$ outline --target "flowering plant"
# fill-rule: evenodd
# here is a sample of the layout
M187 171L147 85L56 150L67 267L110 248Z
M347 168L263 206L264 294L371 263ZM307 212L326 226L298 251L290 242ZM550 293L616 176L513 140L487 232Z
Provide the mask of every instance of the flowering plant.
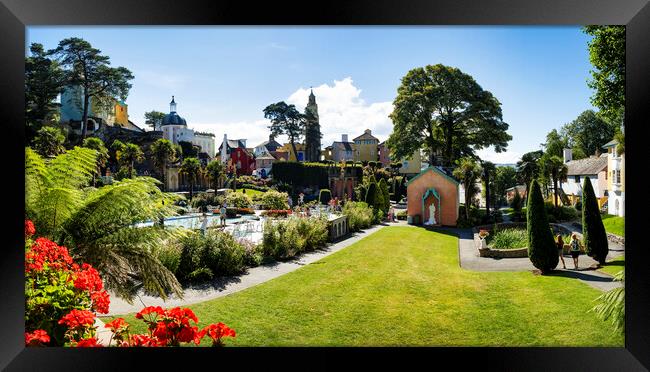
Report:
M108 313L109 303L109 296L97 271L90 265L85 263L80 266L74 262L67 249L43 237L33 239L35 232L33 223L27 219L25 223L25 236L26 240L25 255L26 335L26 344L31 346L49 344L57 347L66 343L75 344L83 338L94 338L94 312Z
M35 233L34 224L28 219L25 223L25 231L26 321L25 344L29 346L57 346L96 347L101 346L96 334L96 313L108 313L110 299L97 270L87 263L78 264L74 262L67 249L43 237L32 240ZM115 339L117 346L179 346L181 342L199 344L207 334L212 340L214 346L223 346L222 337L235 337L235 332L222 323L212 324L199 331L197 317L189 308L175 308L167 310L152 306L143 308L135 317L148 323L149 334L137 334L129 335L129 324L118 318L104 325L113 332L109 345Z
M286 217L291 214L292 214L292 210L288 209L287 210L279 209L281 210L275 209L271 209L273 210L266 210L261 213L262 216L271 217Z
M479 236L481 239L485 239L486 237L490 235L488 231L483 229L482 228L479 232Z

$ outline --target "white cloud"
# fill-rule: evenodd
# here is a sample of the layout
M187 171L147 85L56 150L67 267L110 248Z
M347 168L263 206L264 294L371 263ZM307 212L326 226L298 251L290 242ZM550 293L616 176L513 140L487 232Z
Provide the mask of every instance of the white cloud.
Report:
M371 129L373 134L382 141L386 139L392 130L392 123L388 117L392 110L392 102L385 102L367 103L361 96L362 90L354 85L351 77L347 77L342 80L335 80L332 85L324 84L313 88L318 108L321 130L323 134L322 143L323 147L330 145L334 141L341 141L341 134L347 134L350 140L355 137L362 134L365 129ZM294 104L302 112L308 101L310 88L300 88L288 97L287 103Z
M341 80L335 80L332 85L324 84L313 88L318 106L319 120L323 137L321 141L322 147L329 146L334 141L341 141L341 134L348 134L349 141L362 134L365 129L371 129L373 135L382 141L386 139L392 130L392 123L388 117L392 109L392 102L367 103L361 97L362 90L354 86L353 81L349 76ZM189 126L193 129L215 134L217 144L221 143L224 132L231 139L247 138L247 147L253 147L268 139L270 121L263 119L262 120L225 123L190 123ZM302 112L307 104L310 88L300 88L284 100L288 103L296 105L297 109ZM281 136L277 141L284 143L288 141L286 136Z

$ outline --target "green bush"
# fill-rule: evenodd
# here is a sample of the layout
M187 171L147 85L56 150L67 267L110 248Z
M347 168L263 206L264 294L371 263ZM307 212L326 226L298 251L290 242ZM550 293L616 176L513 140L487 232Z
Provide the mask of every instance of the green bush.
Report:
M325 219L313 218L292 218L285 220L269 220L265 221L263 237L262 250L264 255L280 260L284 260L289 259L305 251L316 249L326 245L328 233L327 222Z
M228 207L245 208L249 208L252 206L252 202L251 198L247 195L243 193L235 192L228 192L226 196L226 202Z
M269 190L260 197L260 205L262 209L271 210L284 210L289 208L288 203L288 194L284 192L280 192L273 190Z
M319 197L318 199L321 204L327 205L331 199L331 191L328 189L321 189L319 193Z
M243 271L245 267L244 262L244 248L228 233L217 230L208 230L202 240L201 261L201 266L209 268L214 275L230 275L239 273Z
M543 199L539 185L537 181L533 180L529 189L527 211L528 256L535 267L545 274L553 270L557 266L559 259L552 231L549 224Z
M350 202L352 201L346 203L343 207L342 213L347 216L349 230L353 232L370 227L372 225L373 221L374 214L373 209L369 207L367 203L363 202Z
M381 197L380 202L381 200L380 208L379 208L383 213L385 215L387 214L389 209L390 209L390 201L389 190L388 185L385 179L382 178L378 183L378 190Z
M242 240L238 242L243 248L243 254L244 264L249 267L253 267L257 266L261 264L263 260L263 252L261 244L256 244L248 240Z
M606 263L606 258L609 250L606 232L598 206L597 200L590 181L589 177L585 177L583 186L582 205L582 217L583 239L586 253L597 261L602 265Z
M210 279L216 275L230 275L240 273L244 270L246 263L245 257L246 255L245 248L228 233L217 230L208 230L205 235L199 232L192 231L178 239L178 244L180 248L180 254L179 263L175 274L179 280L196 282L197 281Z
M545 206L549 222L556 222L571 221L577 219L579 215L578 210L572 207L560 206L555 207L552 202L546 202Z
M161 246L156 252L155 256L168 270L174 274L176 274L180 264L182 249L178 244L172 242L168 244Z
M486 242L490 248L499 249L512 249L523 248L527 246L528 237L527 236L527 230L519 228L507 228L494 232L486 238Z

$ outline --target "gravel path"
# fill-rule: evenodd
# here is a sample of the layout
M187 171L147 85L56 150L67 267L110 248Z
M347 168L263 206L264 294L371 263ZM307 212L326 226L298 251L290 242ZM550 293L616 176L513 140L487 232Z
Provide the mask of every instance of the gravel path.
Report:
M303 254L296 259L285 262L275 262L248 269L245 274L235 277L220 278L209 283L197 286L191 286L184 289L184 298L180 299L175 296L170 297L166 301L159 297L141 294L136 297L132 305L112 294L108 316L120 315L137 312L146 306L156 306L169 307L184 306L209 300L240 291L278 277L321 259L335 252L347 247L387 226L405 225L404 221L377 225L367 230L352 234L350 238L334 243L323 249Z

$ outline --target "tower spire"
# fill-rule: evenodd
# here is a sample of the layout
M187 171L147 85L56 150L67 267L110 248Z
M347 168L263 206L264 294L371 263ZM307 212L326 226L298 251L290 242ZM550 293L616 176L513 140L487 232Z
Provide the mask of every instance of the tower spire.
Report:
M174 99L174 96L172 96L172 101L170 103L170 113L172 113L176 112L176 103Z

